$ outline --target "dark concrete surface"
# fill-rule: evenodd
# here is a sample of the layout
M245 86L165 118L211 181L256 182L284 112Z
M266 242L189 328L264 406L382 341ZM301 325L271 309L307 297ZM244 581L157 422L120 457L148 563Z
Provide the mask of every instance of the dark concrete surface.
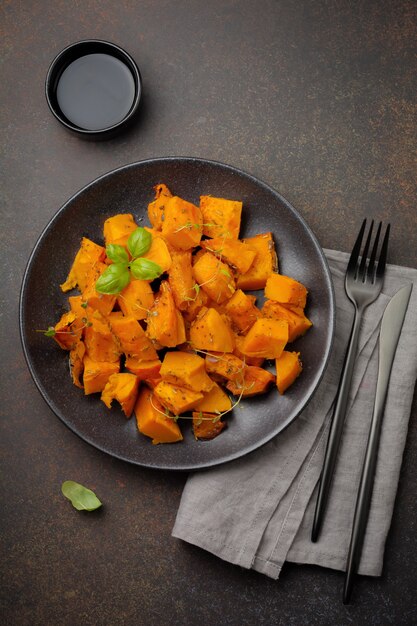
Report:
M416 23L416 3L407 1L230 0L218 1L118 0L87 1L3 0L0 19L1 63L1 287L2 291L1 458L1 620L6 625L127 625L198 624L263 625L417 624L416 580L417 520L415 469L417 460L416 402L413 409L393 520L386 550L383 578L359 580L353 606L341 606L342 573L316 567L286 565L278 582L226 563L170 536L186 475L152 471L131 466L104 455L76 437L50 412L33 384L23 358L18 333L18 295L25 264L38 235L57 209L84 184L114 167L152 156L189 155L224 161L253 173L280 191L308 221L323 247L347 250L364 214L392 220L390 262L415 266L417 243L414 170L416 91L413 39ZM139 122L129 133L106 143L87 143L68 134L51 116L44 100L44 80L50 61L67 43L86 38L104 38L125 47L141 67L144 84L144 100ZM93 487L106 506L95 514L76 513L59 492L62 481L69 478Z

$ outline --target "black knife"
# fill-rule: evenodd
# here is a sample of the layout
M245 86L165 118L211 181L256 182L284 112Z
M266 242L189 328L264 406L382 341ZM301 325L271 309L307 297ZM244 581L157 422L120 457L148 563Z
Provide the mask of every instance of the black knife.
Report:
M366 529L373 487L380 435L385 403L392 366L412 289L412 284L410 283L398 291L392 298L386 308L382 319L379 338L379 362L376 392L374 407L366 451L356 504L347 564L343 596L343 604L349 603L354 579L360 560L364 537Z

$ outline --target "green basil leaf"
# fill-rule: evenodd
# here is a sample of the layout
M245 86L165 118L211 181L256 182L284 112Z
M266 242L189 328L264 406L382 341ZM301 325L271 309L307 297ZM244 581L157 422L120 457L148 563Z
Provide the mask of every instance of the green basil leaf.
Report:
M116 244L109 244L106 248L106 253L107 257L115 263L123 263L127 264L129 262L129 258L128 254L126 250L123 246Z
M74 508L78 510L83 510L92 511L102 506L102 504L93 491L74 481L64 481L61 488L63 495L70 500Z
M106 269L96 282L95 287L96 291L103 294L117 294L125 288L130 281L130 275L126 264L113 263Z
M153 280L159 277L163 272L162 268L157 264L149 259L141 258L137 258L130 264L130 268L134 278L142 280Z
M132 232L128 239L128 244L127 242L128 249L133 258L141 257L150 249L152 241L152 237L151 233L146 230L142 227L138 227L135 231Z

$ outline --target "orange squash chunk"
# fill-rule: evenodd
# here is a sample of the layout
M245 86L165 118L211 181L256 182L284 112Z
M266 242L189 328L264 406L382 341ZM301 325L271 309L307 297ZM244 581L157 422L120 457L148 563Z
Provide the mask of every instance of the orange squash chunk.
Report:
M276 380L274 375L262 368L254 366L246 366L244 373L244 377L243 381L235 380L237 381L229 381L226 386L229 391L236 396L249 397L265 393L270 385Z
M162 405L175 415L179 415L192 408L193 408L196 403L203 398L203 394L171 383L164 380L161 380L156 386L153 391L155 397L159 400Z
M76 345L70 351L69 358L70 356L70 368L72 380L74 385L80 388L83 388L83 385L80 379L84 368L83 360L85 353L85 346L82 341L78 341Z
M104 223L103 232L106 246L110 244L116 244L124 246L127 246L128 239L131 233L135 231L138 227L134 219L132 214L118 214L107 219Z
M237 289L225 306L225 308L227 313L234 325L240 332L245 333L250 329L258 318L261 317L261 312L255 305L252 297L247 295L241 289Z
M168 443L180 442L183 438L179 426L173 419L164 415L164 410L162 406L151 390L143 386L139 391L134 409L139 432L146 436L151 438L153 444Z
M221 316L214 308L209 308L203 307L196 318L192 323L190 327L190 337L191 345L197 350L221 352L232 352L234 348L234 339L233 334L230 329Z
M158 377L160 369L162 364L159 358L153 360L149 360L145 361L136 356L129 356L126 358L125 365L126 369L133 373L137 376L139 380L147 381L149 379L153 379Z
M199 411L211 413L224 412L229 410L233 406L229 397L218 384L213 381L213 385L211 389L203 394L204 395L203 399L197 402L194 407L196 411Z
M132 279L130 282L117 297L117 303L125 316L132 316L137 320L145 319L154 302L154 296L150 284L146 281Z
M92 360L102 362L115 362L119 360L120 354L120 350L115 338L111 331L107 322L98 312L95 312L88 322L92 325L87 327L84 332L84 338L87 354Z
M276 371L277 385L279 393L283 395L287 388L292 384L302 371L302 364L299 357L301 353L284 351L276 361Z
M203 234L211 238L222 237L228 237L237 239L239 236L242 208L242 202L209 196L200 196L200 204L203 220Z
M64 293L76 287L78 287L82 292L85 288L87 283L88 274L93 266L99 261L103 261L105 257L105 249L84 236L81 241L80 248L77 253L67 278L65 282L59 286Z
M188 302L188 306L183 312L184 319L188 322L194 321L199 313L203 307L207 307L209 302L209 297L207 293L201 289L193 290L193 299Z
M147 319L147 334L150 339L165 347L174 347L185 342L186 340L184 321L180 313L176 308L171 289L167 281L162 281L159 294L155 300L154 304L149 313Z
M131 416L136 401L139 384L139 380L134 374L128 373L115 373L110 376L101 394L101 399L110 410L113 400L119 402L124 413L127 418Z
M265 298L276 301L282 304L304 308L306 304L307 291L306 287L294 279L290 277L274 273L268 279L265 288Z
M196 281L200 286L209 296L215 302L220 304L231 297L235 290L235 282L230 268L213 254L206 252L198 260L193 267L193 273Z
M84 325L83 321L78 318L72 311L63 314L61 318L54 328L55 332L54 339L63 350L72 350L81 339Z
M167 352L162 363L160 371L160 376L166 381L199 392L206 392L210 390L214 384L207 374L205 368L205 360L196 354L181 352Z
M257 357L245 355L241 350L245 337L242 335L235 334L235 348L233 354L243 361L244 361L246 365L253 365L261 367L265 359L262 357Z
M172 262L169 271L169 283L172 291L176 306L182 311L187 309L190 303L196 296L196 290L193 288L195 283L192 271L191 258L191 251L178 251L172 251Z
M97 262L89 273L87 283L85 287L82 291L82 300L92 309L99 311L103 316L107 316L112 311L116 301L116 296L109 294L102 294L96 291L95 286L96 281L100 276L108 267L105 263Z
M226 426L226 422L219 420L217 415L206 412L200 412L192 412L193 420L193 431L194 435L197 440L211 440L218 436Z
M155 229L160 231L162 227L165 204L167 198L172 197L172 193L165 184L159 184L154 187L155 193L155 200L148 205L148 215L150 222Z
M278 320L286 320L288 323L288 329L289 333L288 342L292 342L300 336L304 335L307 330L312 326L312 322L306 317L302 308L285 306L273 300L266 300L262 309L262 315L265 317Z
M278 358L281 354L288 341L288 323L285 321L263 318L259 318L254 324L247 334L242 344L241 349L243 353L249 356L261 357L269 359Z
M206 370L208 373L217 377L223 378L229 381L243 381L243 373L246 367L245 362L233 354L228 354L220 353L218 354L208 354L205 359L206 365Z
M157 264L161 268L162 272L166 272L170 269L172 262L171 254L166 243L162 237L153 237L152 242L150 248L147 253L143 255L143 258L150 260Z
M120 366L119 361L115 362L101 362L93 361L87 354L84 356L83 363L84 370L83 377L84 391L85 395L103 391L111 375L119 372Z
M228 264L241 273L247 272L251 266L256 256L256 251L248 245L238 239L234 239L221 237L211 239L203 240L200 245L205 249Z
M120 346L121 351L125 354L139 357L143 360L151 360L158 359L158 355L152 343L139 323L133 316L122 316L113 313L109 315L108 320L112 333L114 334Z
M278 264L273 237L271 232L267 232L250 238L243 239L244 242L256 251L255 259L247 272L243 274L239 274L237 278L237 287L246 290L254 290L263 289L269 276L278 269Z
M173 196L165 201L164 219L162 225L162 234L171 245L175 248L183 250L189 249L198 245L201 239L202 233L202 217L200 209L193 204L177 196Z

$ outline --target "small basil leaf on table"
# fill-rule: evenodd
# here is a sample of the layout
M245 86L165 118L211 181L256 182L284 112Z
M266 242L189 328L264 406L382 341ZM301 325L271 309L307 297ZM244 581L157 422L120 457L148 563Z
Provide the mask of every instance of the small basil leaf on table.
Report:
M128 254L126 250L123 246L116 244L109 244L106 248L106 253L107 257L115 263L121 263L128 264L129 260Z
M139 257L145 254L150 249L152 241L152 235L146 230L142 227L138 227L135 231L132 232L128 239L128 249L133 258Z
M74 481L64 481L61 488L63 495L70 500L74 508L78 510L83 510L92 511L102 506L102 504L93 491Z
M130 274L127 265L120 263L112 263L96 281L95 288L97 292L105 294L116 294L123 290L128 284L130 280Z
M152 261L148 259L142 258L136 258L130 265L131 272L135 279L144 280L153 280L159 277L162 273L162 269L159 265Z

